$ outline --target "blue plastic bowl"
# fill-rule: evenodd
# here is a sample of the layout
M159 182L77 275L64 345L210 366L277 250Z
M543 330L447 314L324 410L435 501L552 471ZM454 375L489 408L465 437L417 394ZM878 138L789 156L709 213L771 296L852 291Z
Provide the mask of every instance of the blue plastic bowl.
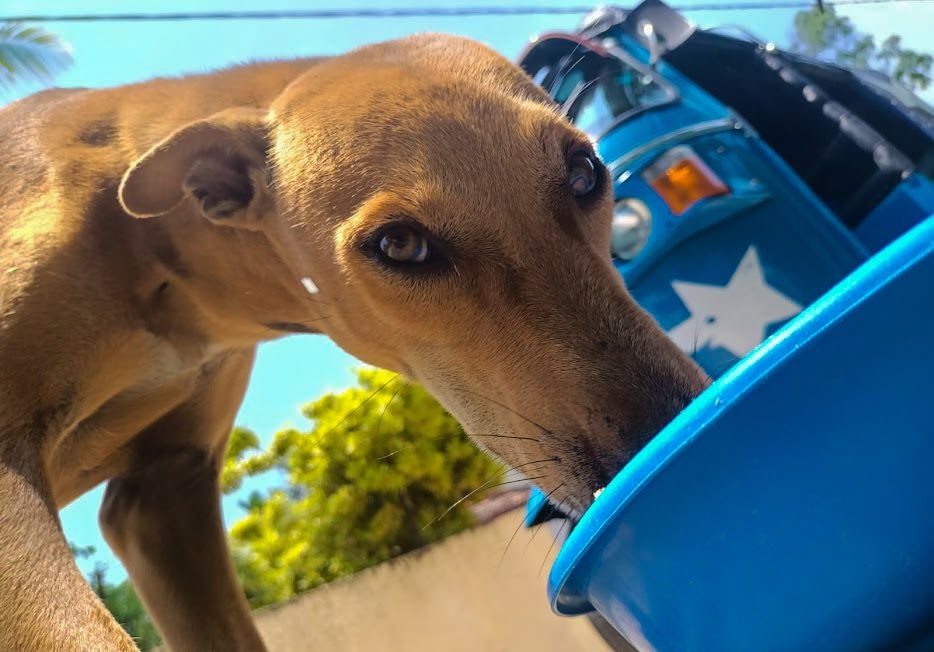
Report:
M874 257L716 382L625 467L586 513L561 550L548 579L553 609L567 615L596 609L641 650L670 651L934 650L934 220L933 216Z

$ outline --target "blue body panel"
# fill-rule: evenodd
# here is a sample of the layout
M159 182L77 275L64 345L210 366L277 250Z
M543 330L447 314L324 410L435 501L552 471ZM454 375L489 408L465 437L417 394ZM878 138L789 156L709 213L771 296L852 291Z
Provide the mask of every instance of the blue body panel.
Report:
M927 215L934 213L934 181L918 173L914 173L902 182L856 229L855 234L867 249L873 252L877 251L921 221Z
M934 650L934 474L927 471L934 454L931 368L934 358L934 216L934 182L917 171L907 175L852 231L741 118L661 59L652 72L673 89L670 101L642 110L600 135L597 146L613 177L615 199L637 198L652 213L650 238L635 259L615 263L635 300L717 381L622 470L578 524L554 563L549 588L554 609L566 615L596 609L641 650L825 650ZM648 168L673 147L687 145L730 188L727 195L704 199L677 216L642 176ZM648 52L618 28L600 36L643 64ZM526 524L534 523L545 501L535 490L527 508Z
M596 143L613 176L615 199L638 198L652 213L652 231L647 245L633 261L616 263L634 298L715 378L800 310L816 299L868 257L868 250L824 205L773 150L727 108L662 61L654 71L676 90L677 100L643 112L617 125ZM681 215L675 215L642 176L643 171L667 151L678 145L689 145L729 188L729 195L699 201ZM699 285L738 291L731 314L707 314L703 305L688 306L676 288L690 288ZM783 319L754 325L755 311L772 298L778 304L799 306L797 311L774 309ZM759 265L766 283L729 284L742 263ZM624 35L616 42L633 58L644 61L647 53ZM700 289L695 294L713 298L717 293ZM760 335L753 343L748 336L751 329ZM745 258L751 247L756 260Z
M551 571L549 589L554 608L565 615L596 608L640 649L664 651L703 650L821 650L825 652L894 649L930 649L934 642L934 472L934 420L931 415L931 362L934 358L934 216L863 265L715 383L629 463L582 518L561 551Z
M616 186L616 197L639 197L653 212L653 229L647 246L633 262L616 264L635 299L656 318L660 325L713 376L719 375L804 307L811 303L868 257L864 248L757 137L735 128L676 141L691 146L730 187L730 195L702 201L676 217L639 174L659 153L649 152L614 171L620 178ZM778 312L782 319L756 324L763 301L773 298L782 304L783 298L798 309ZM686 305L687 284L706 287L695 292L700 298L715 296L718 288L729 305ZM730 284L743 261L761 266L762 283ZM760 333L754 342L746 334L750 329ZM745 258L751 250L755 260Z

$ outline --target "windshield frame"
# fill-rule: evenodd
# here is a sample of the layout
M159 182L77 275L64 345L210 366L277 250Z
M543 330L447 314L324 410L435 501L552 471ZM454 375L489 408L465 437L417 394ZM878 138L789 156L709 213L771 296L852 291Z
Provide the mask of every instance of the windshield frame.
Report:
M680 101L681 95L677 86L670 82L653 67L639 61L620 46L614 37L596 38L586 38L579 35L567 33L548 33L535 40L519 58L520 65L534 49L551 40L559 40L573 43L599 57L616 60L657 85L665 95L663 100L635 107L598 125L598 129L587 132L596 140L600 140L623 123L644 112L672 105ZM548 72L545 82L551 77L548 87L541 85L551 98L555 98L555 93L575 64L567 62L553 74ZM576 88L560 106L561 113L574 123L568 115L574 103L585 89L586 84L582 84Z

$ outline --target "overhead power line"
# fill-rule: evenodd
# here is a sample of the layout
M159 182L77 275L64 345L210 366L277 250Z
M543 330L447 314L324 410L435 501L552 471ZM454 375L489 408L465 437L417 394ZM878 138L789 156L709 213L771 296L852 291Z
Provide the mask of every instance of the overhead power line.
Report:
M242 11L151 13L35 14L0 16L0 22L121 22L240 21L313 19L325 20L370 18L475 17L529 16L536 15L576 15L589 13L596 5L572 5L568 6L522 6L508 7L480 6L404 8L386 9L379 8ZM803 0L759 0L750 2L736 2L677 5L672 8L682 12L703 11L736 11L782 9L808 9L815 3ZM834 2L825 2L827 6L844 6L886 4L926 3L934 0L838 0Z

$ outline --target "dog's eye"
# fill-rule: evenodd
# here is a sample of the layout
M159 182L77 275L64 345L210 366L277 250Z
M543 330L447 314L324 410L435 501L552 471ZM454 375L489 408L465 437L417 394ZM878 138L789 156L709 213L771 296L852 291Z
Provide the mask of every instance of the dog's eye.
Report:
M583 197L590 193L595 187L597 178L596 163L592 154L586 151L578 151L571 154L568 159L568 183L572 193L578 197Z
M398 264L419 264L428 261L431 255L431 247L427 237L422 233L413 227L401 225L386 227L377 236L376 241L378 252L382 257L390 262Z

